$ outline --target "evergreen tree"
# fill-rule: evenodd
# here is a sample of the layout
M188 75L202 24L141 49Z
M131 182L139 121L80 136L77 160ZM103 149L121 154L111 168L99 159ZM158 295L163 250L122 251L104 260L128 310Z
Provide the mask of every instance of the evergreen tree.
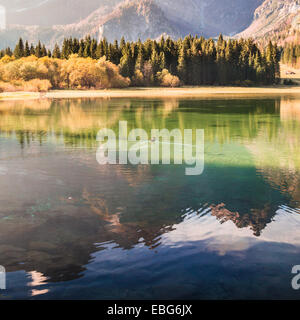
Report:
M13 54L13 53L10 47L7 47L5 50L5 55L7 55L11 57Z
M57 43L56 43L54 48L52 56L53 58L57 58L59 59L61 58L61 54L60 49Z
M126 44L123 48L122 53L122 57L120 61L120 71L123 76L126 77L132 78L134 76L135 70L135 61L134 61L131 49L130 44Z
M161 63L160 58L158 51L158 49L156 45L154 45L153 48L151 57L151 61L152 69L155 76L157 73L157 72L161 71L160 66Z
M84 40L82 39L79 44L79 48L78 53L79 57L84 57L84 53L85 45Z
M91 42L90 49L90 57L94 58L92 59L97 59L97 42L94 38Z
M124 36L121 38L120 45L120 49L121 51L125 48L126 44Z
M35 49L35 54L37 58L38 56L38 58L42 57L42 46L40 41L39 40L38 44Z
M112 48L112 60L111 60L114 64L118 65L120 62L121 56L121 52L119 47L118 42L119 41L115 40L113 45Z
M41 57L44 57L48 55L47 49L46 49L45 45L42 45L41 53Z
M71 50L73 54L77 54L79 53L80 45L79 40L76 38L74 38L73 41L71 39Z
M63 42L61 53L61 58L64 59L68 59L70 55L71 54L72 54L71 46L70 41L70 40L65 38Z
M20 38L19 41L14 50L14 55L16 59L18 59L25 56L24 45L22 38Z
M35 55L35 49L33 45L34 44L31 44L30 49L30 55Z
M187 48L186 44L183 43L181 46L179 54L178 63L178 73L180 77L184 83L188 84L188 56L187 52L188 48Z
M92 44L91 37L89 36L87 36L85 40L85 46L84 48L83 57L91 57L91 42Z
M28 41L25 42L24 56L27 57L31 55L30 49Z
M144 48L141 42L139 42L138 45L138 53L136 61L135 68L138 70L142 70L144 65L145 59L145 53Z

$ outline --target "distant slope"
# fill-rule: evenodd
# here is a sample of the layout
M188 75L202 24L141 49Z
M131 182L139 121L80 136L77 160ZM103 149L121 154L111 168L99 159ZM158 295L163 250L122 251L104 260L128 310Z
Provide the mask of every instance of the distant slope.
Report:
M182 31L196 33L202 32L209 37L218 35L221 33L228 35L232 35L240 32L250 25L252 21L254 12L257 7L262 4L263 0L156 0L159 5L163 10L168 19L180 26Z
M296 37L300 30L300 0L267 0L254 12L254 19L251 25L243 32L237 35L237 37L246 37L244 38L252 37L265 45L269 40L276 41L281 45L286 42L297 41ZM298 41L300 41L299 37Z
M83 19L96 10L101 7L107 6L111 9L118 3L122 2L124 0L0 0L0 5L4 5L7 10L7 18L8 24L29 25L38 25L43 27L47 26L72 24L73 23L78 22Z

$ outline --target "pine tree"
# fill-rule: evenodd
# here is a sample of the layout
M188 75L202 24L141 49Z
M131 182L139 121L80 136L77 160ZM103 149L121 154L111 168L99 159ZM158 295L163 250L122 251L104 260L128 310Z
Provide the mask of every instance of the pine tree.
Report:
M137 70L141 70L139 71L143 70L143 68L145 60L145 55L144 48L141 42L139 40L138 45L138 53L136 61L135 68Z
M5 50L5 55L10 56L10 58L13 54L13 53L10 47L7 47Z
M115 40L113 45L112 47L113 53L112 58L112 62L117 65L119 65L121 56L121 52L119 47L118 42L119 41Z
M105 55L105 49L104 51L103 41L100 41L100 42L97 47L96 54L97 59L99 59Z
M166 60L165 53L162 51L159 56L159 71L161 71L165 69L166 69Z
M126 44L126 42L124 36L121 38L120 45L120 49L121 51L125 48Z
M59 59L61 58L61 54L60 49L57 43L56 42L53 52L52 57L55 58Z
M71 53L72 53L69 39L67 39L65 38L63 42L61 53L61 58L64 59L68 59Z
M46 49L45 45L42 45L41 53L41 57L44 57L48 55L47 49Z
M35 49L33 45L34 44L31 44L30 49L30 55L35 55Z
M187 52L188 48L187 48L186 44L183 43L181 46L179 54L178 63L178 73L180 77L185 84L187 84L188 80L188 56Z
M265 55L267 66L268 68L267 83L270 84L274 83L276 78L276 67L274 63L275 59L274 54L274 48L272 42L270 41L267 47Z
M24 52L24 56L27 57L31 55L30 49L28 41L26 41L25 46Z
M79 44L78 56L80 57L84 57L84 53L85 45L84 40L82 39Z
M201 45L201 41L197 39L193 39L195 40L192 42L191 51L191 62L192 68L190 78L192 86L193 85L198 85L202 84L202 80L203 76L202 71L202 60Z
M38 58L42 57L42 46L40 41L39 40L38 44L35 49L35 54L37 58L38 56Z
M160 66L161 63L159 53L158 55L158 51L156 45L154 45L153 48L151 57L151 61L152 69L155 76L157 73L157 72L161 71Z
M90 49L90 55L93 59L97 59L97 42L94 38L91 42Z
M135 68L135 61L134 61L131 49L130 44L126 44L122 51L122 57L120 61L120 71L123 76L126 77L132 78L134 76Z
M89 36L87 36L85 40L85 46L84 50L83 57L91 57L91 37Z
M14 55L16 59L17 59L21 58L25 56L24 45L22 38L20 38L19 41L14 50Z
M77 54L79 53L80 45L79 40L76 38L74 38L71 45L71 51L73 54Z

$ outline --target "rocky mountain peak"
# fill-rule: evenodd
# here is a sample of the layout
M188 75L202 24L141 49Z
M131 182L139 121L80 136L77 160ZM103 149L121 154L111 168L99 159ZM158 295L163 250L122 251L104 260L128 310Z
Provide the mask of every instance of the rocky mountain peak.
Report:
M255 11L252 24L243 32L238 35L238 37L252 37L264 44L270 40L276 41L280 44L284 44L285 42L296 41L296 39L300 30L300 0L266 0Z

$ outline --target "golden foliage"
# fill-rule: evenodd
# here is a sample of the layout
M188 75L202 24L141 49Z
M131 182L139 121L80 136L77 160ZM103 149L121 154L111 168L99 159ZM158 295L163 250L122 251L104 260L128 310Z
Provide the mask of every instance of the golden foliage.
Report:
M72 55L69 60L56 59L47 57L39 58L32 56L16 60L7 56L3 57L0 61L0 91L48 91L51 87L56 88L81 89L123 88L130 86L130 80L120 75L118 66L108 61L103 57L99 60L94 60L90 58L81 58L76 55Z
M157 75L157 77L159 81L161 86L168 87L179 87L180 85L180 80L178 77L171 74L169 72L167 69L163 69L161 73L160 71Z

